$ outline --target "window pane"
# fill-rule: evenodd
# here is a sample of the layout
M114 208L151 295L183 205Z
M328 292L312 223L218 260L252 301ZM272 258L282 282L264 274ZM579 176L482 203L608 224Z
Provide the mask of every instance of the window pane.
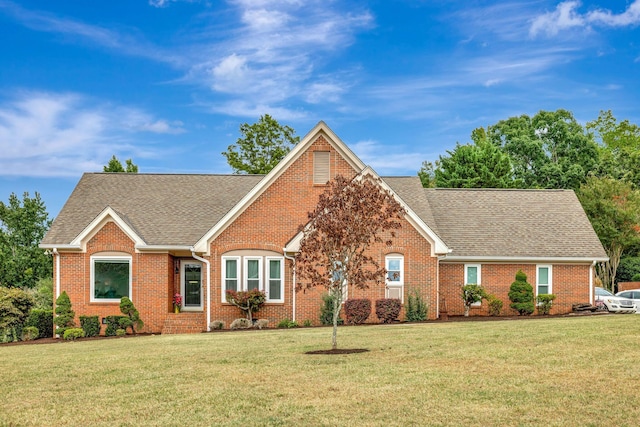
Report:
M196 264L188 264L184 266L185 274L185 297L184 302L185 306L200 306L201 302L201 266Z
M538 283L541 285L548 285L549 283L549 269L546 267L542 267L538 268Z
M269 299L274 300L278 300L282 298L281 290L282 286L281 269L281 260L269 260Z
M467 267L467 279L466 284L478 284L477 269L477 267L473 266L475 267Z
M388 262L388 270L393 271L399 271L400 269L400 260L398 259L389 259Z
M94 299L119 299L125 296L129 297L129 260L94 260Z
M388 270L387 279L391 282L399 282L401 278L400 277L400 272L399 270L395 271L391 270Z
M229 290L238 291L238 281L237 260L233 259L227 259L225 262L225 290Z
M280 260L270 260L269 263L269 278L272 279L280 279L281 271L280 264Z
M538 288L538 295L543 294L548 294L549 292L549 287L546 285L539 285Z

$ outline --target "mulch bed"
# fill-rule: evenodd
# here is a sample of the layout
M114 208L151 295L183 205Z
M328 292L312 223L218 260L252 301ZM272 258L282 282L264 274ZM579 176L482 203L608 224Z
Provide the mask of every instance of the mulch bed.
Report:
M348 354L361 353L368 352L368 349L344 349L340 348L338 349L322 350L318 350L305 352L305 354L312 355L337 355Z

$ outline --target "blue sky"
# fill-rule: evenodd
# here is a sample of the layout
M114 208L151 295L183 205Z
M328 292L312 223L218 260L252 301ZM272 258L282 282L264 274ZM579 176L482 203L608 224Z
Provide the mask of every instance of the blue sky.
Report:
M433 161L459 143L469 142L472 129L514 116L544 110L569 109L582 124L597 117L600 110L612 110L616 117L640 124L640 1L471 1L191 0L158 0L107 2L0 1L0 111L0 200L6 201L10 193L40 192L52 217L56 215L84 171L101 171L113 153L123 160L131 157L144 173L230 173L222 152L237 140L240 123L253 123L266 112L304 136L319 120L324 120L363 160L382 175L414 175L424 160Z

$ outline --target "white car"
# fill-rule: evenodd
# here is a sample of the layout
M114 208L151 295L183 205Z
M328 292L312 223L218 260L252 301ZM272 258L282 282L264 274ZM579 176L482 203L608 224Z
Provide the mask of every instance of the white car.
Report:
M632 299L616 296L604 288L596 287L595 290L595 305L598 306L602 305L603 309L610 312L627 313L636 313L636 307Z
M640 289L634 289L630 290L623 291L616 293L616 296L623 298L632 300L635 305L636 309L636 314L640 314Z

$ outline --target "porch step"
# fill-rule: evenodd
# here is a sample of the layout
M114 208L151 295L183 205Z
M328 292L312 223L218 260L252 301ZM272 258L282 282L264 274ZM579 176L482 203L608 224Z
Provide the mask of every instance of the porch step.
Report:
M177 334L200 333L206 330L204 319L204 313L197 312L199 313L179 312L181 313L168 313L161 332L163 334Z

